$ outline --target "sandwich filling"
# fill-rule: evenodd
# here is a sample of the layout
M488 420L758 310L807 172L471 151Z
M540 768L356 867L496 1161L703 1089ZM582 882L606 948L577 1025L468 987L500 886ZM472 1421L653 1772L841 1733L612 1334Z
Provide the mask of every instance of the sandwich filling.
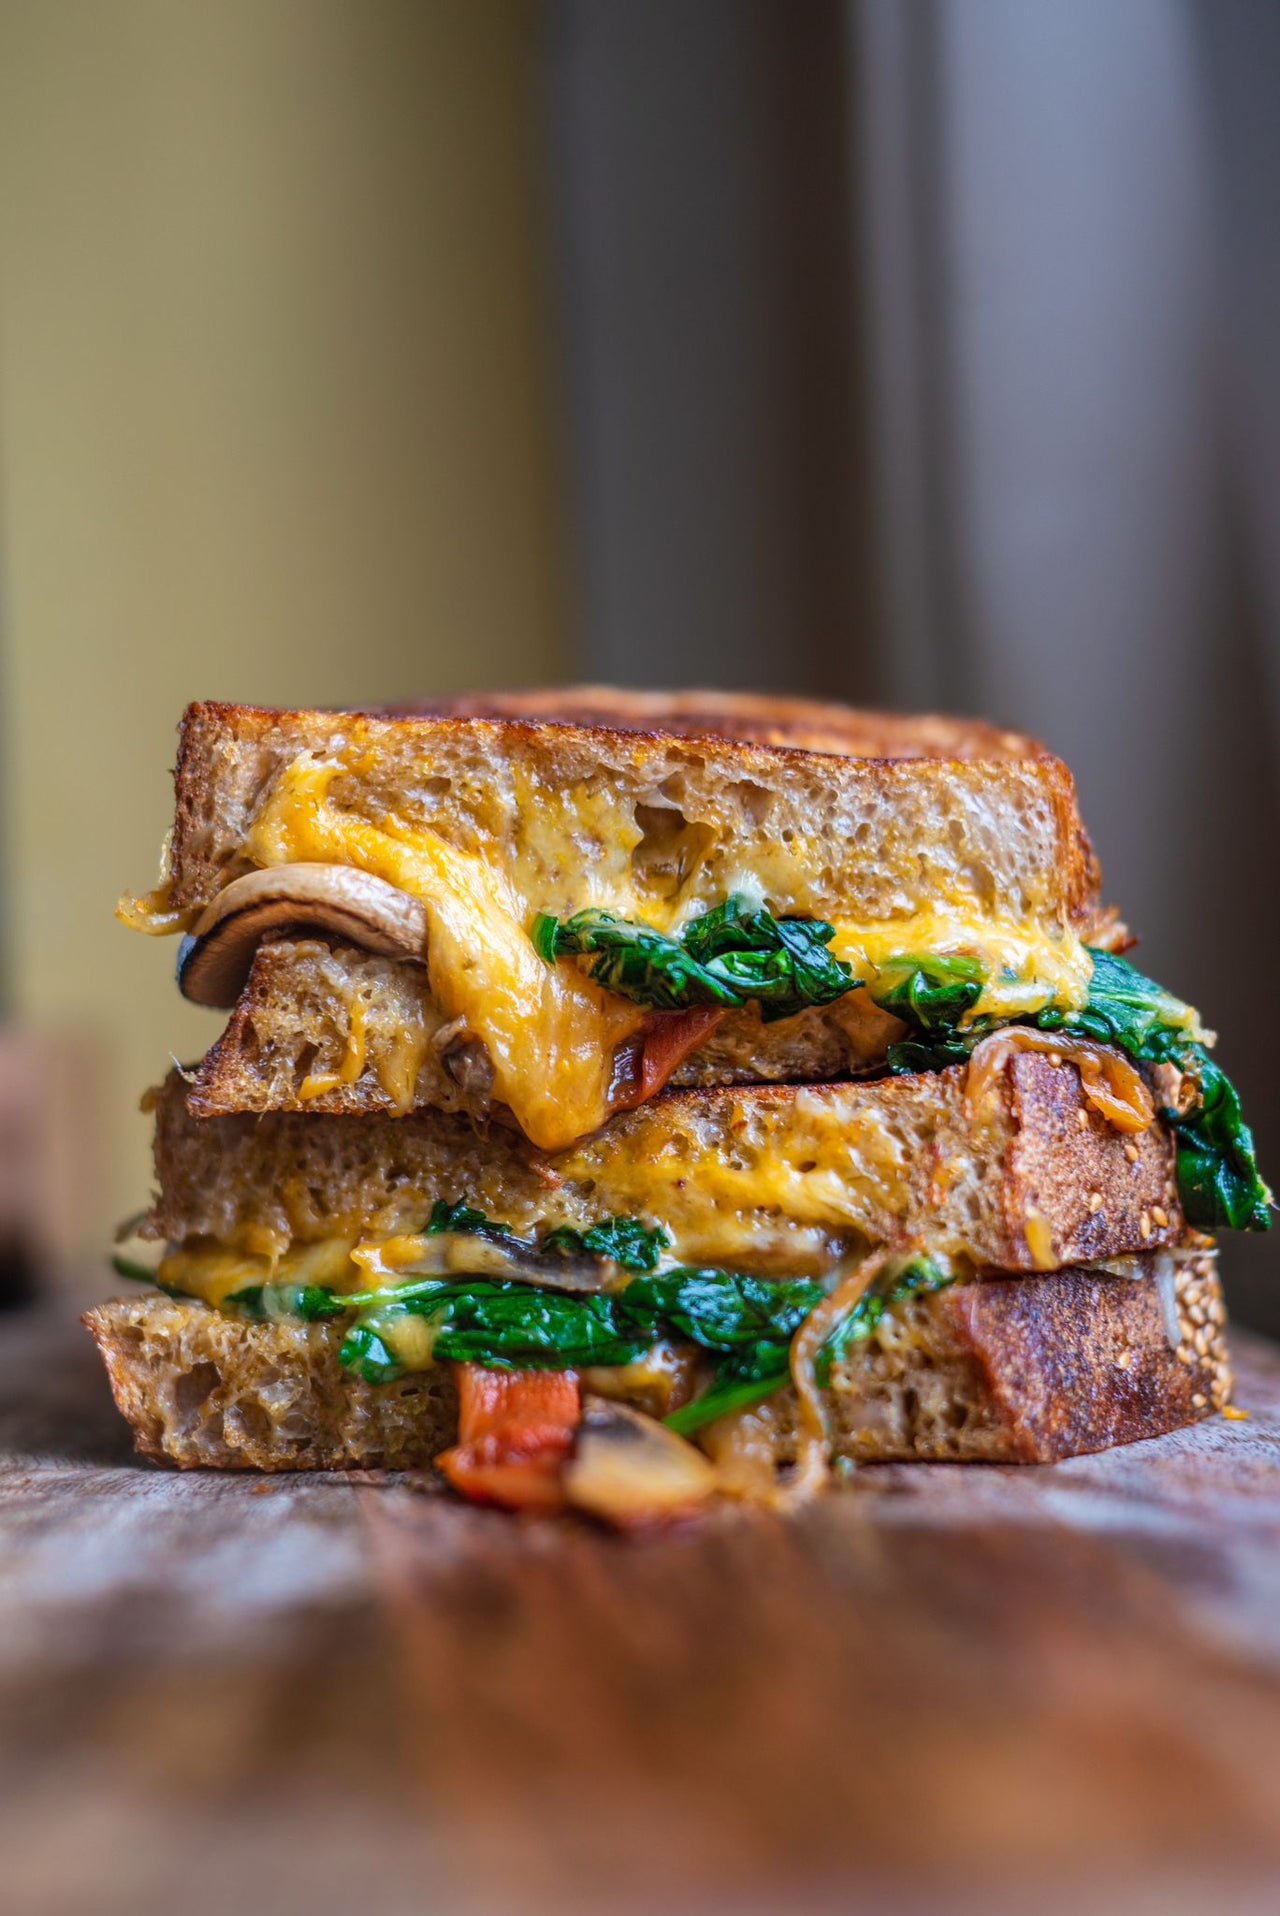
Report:
M391 1239L300 1246L272 1260L197 1243L169 1249L154 1269L121 1255L115 1261L120 1275L156 1283L172 1297L195 1299L248 1320L313 1323L343 1320L342 1367L368 1384L381 1384L448 1362L504 1371L572 1370L590 1389L636 1401L687 1437L792 1383L801 1391L829 1386L834 1368L903 1303L976 1276L962 1261L923 1251L848 1255L817 1277L773 1278L673 1262L666 1232L633 1218L610 1217L582 1232L563 1227L529 1239L462 1203L437 1203L423 1231ZM1127 1256L1084 1267L1133 1278L1171 1273L1179 1256L1200 1254L1192 1247L1147 1257Z
M874 925L831 925L804 915L803 848L758 853L757 866L727 897L710 901L695 841L649 871L642 893L631 856L641 836L633 815L629 829L604 792L572 795L572 829L550 800L540 829L535 804L522 808L526 841L502 870L479 848L461 848L430 828L389 813L376 820L339 806L331 788L352 765L347 758L300 754L276 776L244 839L244 859L260 869L293 865L352 867L418 901L425 912L427 968L432 999L469 1066L483 1073L485 1099L504 1108L535 1147L556 1152L597 1131L612 1114L654 1094L720 1011L755 1004L766 1022L862 994L895 1022L885 1061L890 1072L932 1070L966 1059L998 1029L1030 1027L1055 1034L1059 1051L1074 1046L1089 1091L1119 1124L1148 1122L1153 1105L1130 1070L1127 1080L1096 1053L1098 1043L1117 1048L1150 1077L1159 1107L1178 1133L1179 1186L1188 1216L1199 1227L1267 1228L1270 1201L1234 1089L1209 1056L1210 1037L1191 1008L1110 953L1086 946L1070 928L1002 923L983 910L977 887L928 911ZM537 893L562 866L576 832L592 900L564 919L542 908ZM307 1079L301 1095L320 1096L363 1064L357 1004L347 1054L337 1072ZM407 1031L390 1064L403 1099L430 1038ZM163 920L162 899L129 907L131 921Z

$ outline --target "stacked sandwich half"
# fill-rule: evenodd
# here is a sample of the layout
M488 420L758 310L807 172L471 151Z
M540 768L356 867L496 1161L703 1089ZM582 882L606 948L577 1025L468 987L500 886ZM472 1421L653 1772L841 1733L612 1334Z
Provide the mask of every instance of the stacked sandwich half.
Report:
M155 1093L157 1199L139 1229L150 1255L116 1261L153 1287L89 1313L120 1406L145 1452L181 1463L277 1469L436 1465L464 1495L519 1508L581 1507L625 1523L684 1508L717 1491L769 1497L808 1491L836 1464L911 1458L1044 1461L1160 1433L1222 1408L1230 1389L1212 1231L1267 1226L1269 1206L1234 1090L1213 1061L1195 1012L1126 963L1064 765L1028 739L980 725L859 715L836 707L704 695L666 699L594 690L378 715L193 705L182 723L175 821L160 889L121 908L140 930L182 932L178 982L190 998L231 1011L218 1043Z

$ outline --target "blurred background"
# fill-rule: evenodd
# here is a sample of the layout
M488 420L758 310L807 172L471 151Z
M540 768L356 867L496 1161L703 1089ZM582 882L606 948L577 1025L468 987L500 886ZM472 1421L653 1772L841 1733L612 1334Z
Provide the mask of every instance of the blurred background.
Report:
M1073 765L1111 893L1141 936L1144 967L1206 1008L1280 1180L1280 1032L1270 1004L1280 906L1275 735L1280 699L1280 8L1265 0L381 0L0 0L0 1218L0 1258L17 1278L31 1256L80 1254L145 1197L149 1166L137 1093L218 1029L171 988L172 945L130 937L110 919L119 890L149 883L169 813L175 721L190 697L326 705L567 678L755 687L981 713L1040 734ZM1279 1244L1231 1243L1227 1271L1237 1315L1280 1330Z

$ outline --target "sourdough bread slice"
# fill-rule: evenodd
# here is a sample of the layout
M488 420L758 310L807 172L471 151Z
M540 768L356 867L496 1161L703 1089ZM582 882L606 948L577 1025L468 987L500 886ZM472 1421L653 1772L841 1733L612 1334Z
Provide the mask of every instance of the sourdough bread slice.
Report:
M1231 1376L1222 1336L1223 1308L1212 1252L1188 1258L1157 1254L1132 1261L1133 1276L1070 1270L1046 1277L968 1284L911 1301L887 1314L871 1337L835 1367L826 1397L833 1456L859 1462L915 1459L1020 1463L1045 1462L1161 1434L1211 1414L1230 1398ZM84 1317L104 1358L116 1404L133 1427L140 1452L178 1465L274 1470L426 1466L456 1435L457 1401L450 1368L444 1365L382 1386L354 1380L338 1365L341 1326L249 1322L204 1306L149 1294L103 1304ZM784 1465L795 1457L796 1405L789 1388L746 1417L752 1447ZM729 1419L704 1438L713 1455L730 1447Z
M403 829L427 828L461 851L483 850L489 863L511 876L531 908L564 916L621 889L655 923L678 889L683 905L718 902L752 874L772 908L855 925L907 918L946 904L1010 922L1089 931L1098 919L1098 874L1067 767L1043 749L992 731L989 757L891 756L896 742L920 746L919 722L861 716L858 735L869 747L881 742L889 756L842 756L705 735L692 737L506 718L385 717L359 712L276 711L216 703L190 705L181 726L170 871L172 903L178 909L207 905L227 881L246 869L245 840L275 778L304 753L343 761L331 798L346 816L376 825L392 814ZM957 753L987 735L964 723L951 731ZM928 721L944 754L948 722Z
M1026 1272L1179 1244L1184 1234L1170 1134L1159 1121L1130 1139L1089 1108L1075 1067L1034 1051L1011 1056L980 1111L967 1104L965 1068L873 1082L795 1087L729 1087L664 1094L565 1152L543 1155L508 1128L429 1109L402 1119L281 1113L195 1119L180 1076L172 1073L158 1099L156 1135L157 1200L143 1233L175 1243L199 1237L237 1248L383 1235L421 1230L436 1202L466 1202L524 1234L561 1225L585 1228L609 1215L635 1216L668 1229L678 1261L777 1274L827 1268L833 1255L865 1248L922 1249L969 1269Z
M432 996L424 967L331 941L305 937L265 943L258 949L244 989L222 1035L195 1068L188 1095L191 1111L201 1117L247 1112L289 1111L400 1115L426 1107L488 1115L488 1088L483 1075L459 1069L449 1051L450 1028ZM766 1024L755 1005L732 1011L675 1070L669 1082L675 1088L738 1083L823 1083L882 1066L888 1044L906 1035L906 1025L876 1007L863 990L829 1005Z

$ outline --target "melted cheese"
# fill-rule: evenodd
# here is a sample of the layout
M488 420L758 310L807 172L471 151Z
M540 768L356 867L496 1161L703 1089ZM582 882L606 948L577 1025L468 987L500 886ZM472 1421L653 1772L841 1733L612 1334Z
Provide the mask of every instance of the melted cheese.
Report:
M417 1081L428 1053L433 1032L424 1010L417 1017L406 1020L397 1030L388 1049L378 1053L373 1062L376 1076L396 1115L405 1116L415 1108Z
M341 763L301 757L284 770L252 828L245 850L261 866L313 861L346 864L392 883L423 902L428 922L428 972L433 996L448 1020L458 1019L486 1046L493 1068L494 1097L506 1104L531 1142L545 1150L559 1149L601 1125L606 1118L614 1052L644 1022L641 1009L600 989L571 964L547 966L531 944L528 927L533 916L504 874L491 868L479 854L461 851L430 830L387 814L378 825L340 810L327 795Z
M663 1222L678 1261L715 1263L768 1273L809 1274L827 1269L842 1244L889 1233L910 1202L911 1165L906 1141L874 1103L850 1111L846 1100L802 1089L775 1108L762 1103L756 1125L740 1139L698 1135L697 1124L676 1114L647 1126L643 1150L614 1150L608 1133L557 1159L555 1169L568 1181L607 1188L610 1208Z
M159 1284L219 1308L238 1291L265 1284L314 1284L345 1292L364 1288L365 1274L352 1260L352 1240L335 1237L308 1244L302 1242L270 1255L235 1249L211 1239L194 1238L167 1251L157 1270Z
M173 834L171 829L165 836L161 847L157 883L150 892L143 894L123 893L116 906L114 915L129 928L150 936L162 936L188 931L200 913L201 907L191 907L181 910L173 908L169 875L170 855Z
M861 929L838 926L830 950L852 968L854 976L874 988L879 974L905 955L966 955L982 963L987 980L981 996L963 1023L982 1017L1007 1019L1028 1015L1051 1006L1066 1013L1080 1010L1087 1000L1093 963L1077 936L1070 933L1055 934L1034 923L1012 923L984 917L971 906L967 909L939 909Z

